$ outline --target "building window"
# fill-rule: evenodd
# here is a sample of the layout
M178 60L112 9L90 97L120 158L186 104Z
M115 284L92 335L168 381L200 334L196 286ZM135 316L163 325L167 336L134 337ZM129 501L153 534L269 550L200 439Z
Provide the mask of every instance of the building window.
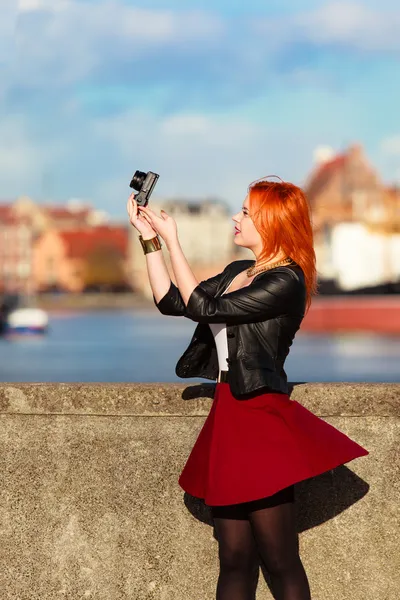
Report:
M56 269L56 264L55 257L53 256L48 256L46 262L46 278L48 285L53 285L55 284L57 280Z
M21 261L18 265L18 274L21 278L25 278L29 276L31 272L31 266L29 262L25 261Z

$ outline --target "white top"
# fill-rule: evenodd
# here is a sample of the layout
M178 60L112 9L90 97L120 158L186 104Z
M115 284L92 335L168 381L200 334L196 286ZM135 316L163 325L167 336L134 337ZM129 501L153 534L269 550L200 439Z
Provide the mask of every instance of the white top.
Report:
M228 350L226 330L226 323L208 323L214 336L217 351L219 370L229 370L227 361L228 355Z
M226 323L209 323L210 328L214 336L217 352L219 368L219 371L225 370L229 370L227 361L228 357L228 348L226 330ZM234 280L232 280L228 286L221 295L227 292L227 291L232 284Z

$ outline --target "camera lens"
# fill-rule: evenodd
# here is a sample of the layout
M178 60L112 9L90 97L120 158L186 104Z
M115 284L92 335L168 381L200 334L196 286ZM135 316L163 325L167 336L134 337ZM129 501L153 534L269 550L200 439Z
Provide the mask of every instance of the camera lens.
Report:
M130 187L134 189L139 192L140 192L142 186L146 178L147 174L143 172L137 170L134 175L130 183Z

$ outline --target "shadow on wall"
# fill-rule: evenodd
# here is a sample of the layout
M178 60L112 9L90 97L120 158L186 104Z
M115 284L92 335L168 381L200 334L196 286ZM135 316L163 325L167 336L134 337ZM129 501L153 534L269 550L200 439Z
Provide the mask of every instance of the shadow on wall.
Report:
M363 498L369 490L369 485L343 464L327 472L295 484L295 494L297 529L299 533L320 525L335 517ZM201 500L184 492L184 503L193 516L203 523L213 526L213 521L210 508Z
M315 477L299 482L295 484L295 506L297 529L299 533L320 525L339 514L361 499L369 491L369 485L344 465L342 465ZM185 492L184 497L185 506L194 517L207 525L214 526L210 508L201 500L190 495ZM255 574L253 596L252 600L255 600L260 573L260 569L272 596L273 591L271 578L263 562L259 560L258 570ZM213 538L218 540L215 529L213 529ZM299 538L296 545L299 551Z

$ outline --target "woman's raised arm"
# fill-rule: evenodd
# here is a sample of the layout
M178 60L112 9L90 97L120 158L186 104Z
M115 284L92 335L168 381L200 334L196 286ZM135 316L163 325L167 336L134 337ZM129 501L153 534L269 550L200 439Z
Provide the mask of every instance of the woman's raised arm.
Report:
M199 286L193 290L186 307L186 316L194 321L202 323L223 323L234 324L251 323L265 320L287 314L295 314L304 315L305 299L305 286L294 272L288 268L280 267L263 276L249 285L234 291L226 295L215 298L210 295Z
M149 252L145 255L147 271L150 285L153 293L153 298L156 303L166 296L170 289L172 282L163 256L162 249ZM146 217L138 213L138 208L133 194L131 194L127 203L127 209L131 223L137 230L144 240L148 240L157 236L157 231L153 229L151 225ZM180 313L182 301L179 297L179 291L178 295L169 309L173 312L165 314L171 314ZM165 311L168 308L164 301Z
M158 216L152 210L147 207L139 207L139 211L152 227L163 239L168 249L172 267L177 284L176 286L171 282L163 297L158 299L154 293L154 300L159 310L165 314L186 315L186 307L189 299L194 289L198 287L203 290L208 294L214 296L220 281L223 275L223 272L213 276L199 283L192 270L183 252L178 237L176 221L164 211L161 211L163 216ZM169 312L172 308L174 312Z

